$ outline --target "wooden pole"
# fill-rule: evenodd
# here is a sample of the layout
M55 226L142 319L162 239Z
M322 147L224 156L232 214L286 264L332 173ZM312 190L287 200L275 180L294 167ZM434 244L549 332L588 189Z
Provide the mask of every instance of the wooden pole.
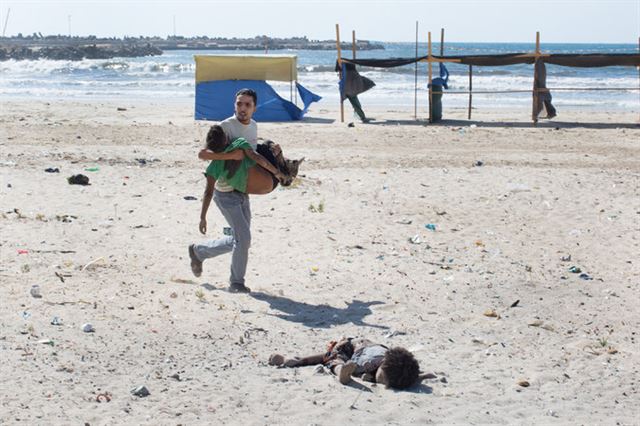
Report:
M534 63L534 74L533 91L532 120L534 125L536 125L538 120L536 111L538 103L538 91L536 87L536 83L538 75L537 74L537 68L535 65L535 63L538 59L540 55L540 33L539 30L536 34L535 56Z
M340 39L339 24L336 24L336 38L337 54L338 58L337 60L339 68L339 73L341 79L342 77L342 69L341 52ZM342 95L340 91L340 114L341 122L344 122L344 103L342 99Z
M356 57L356 37L355 30L352 30L352 57L355 61Z
M472 65L469 65L469 94L468 113L468 120L472 119L471 118L472 106Z
M417 62L418 54L418 21L416 21L416 30L415 37L416 35L415 52L416 61L415 64L415 73L414 94L414 119L417 120L417 99L418 71L418 60Z
M431 123L433 118L432 111L432 92L433 92L431 83L432 79L432 61L431 63L432 55L432 49L431 32L428 32L428 76L429 98L429 122Z
M445 31L444 28L441 28L440 41L440 57L444 56L444 35ZM441 99L442 99L444 90L444 86L439 90L441 91L440 98ZM440 68L441 62L438 62L439 66L438 70L440 70ZM442 111L441 112L441 117L442 115ZM439 71L438 72L439 75ZM442 109L442 105L441 108Z
M356 57L356 34L354 29L352 32L352 57L355 61Z

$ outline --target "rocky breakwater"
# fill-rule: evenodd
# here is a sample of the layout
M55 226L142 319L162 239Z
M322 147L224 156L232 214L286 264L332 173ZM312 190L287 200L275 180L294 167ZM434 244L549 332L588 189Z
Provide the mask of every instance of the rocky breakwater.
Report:
M215 37L211 38L206 36L192 37L173 36L166 39L156 39L151 42L155 45L164 50L243 50L254 51L295 50L336 50L336 44L335 40L310 40L306 37L277 38L265 36L258 36L250 38L231 38ZM384 45L366 40L357 40L357 50L384 50ZM351 43L341 43L341 48L346 51L352 49Z
M87 45L45 46L0 46L0 62L11 59L18 60L35 60L42 59L65 60L102 59L110 59L116 57L135 57L161 55L163 53L161 49L150 44L150 42L145 44L130 44L108 45L93 44Z
M264 36L258 36L250 38L231 38L200 36L194 37L172 36L165 38L154 36L126 37L122 38L110 37L82 36L44 35L38 33L27 36L19 35L10 37L0 37L0 61L12 60L29 60L46 59L63 60L108 59L116 57L136 57L160 55L166 50L241 50L269 52L283 50L336 50L335 40L310 40L305 37L275 38ZM357 50L369 50L384 49L384 45L366 40L357 40ZM343 51L351 51L351 43L341 43Z

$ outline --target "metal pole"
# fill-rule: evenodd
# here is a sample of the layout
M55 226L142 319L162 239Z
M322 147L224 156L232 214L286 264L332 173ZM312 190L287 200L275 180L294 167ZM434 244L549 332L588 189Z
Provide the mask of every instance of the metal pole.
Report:
M355 61L356 57L356 37L355 30L352 30L352 57Z
M472 65L469 65L469 96L468 115L468 120L472 119L471 118L472 102Z
M441 57L444 56L444 28L441 28L440 41L440 55ZM442 87L440 97L442 100L444 89L444 87ZM439 62L439 70L440 68L441 62Z
M432 51L431 32L428 32L428 76L429 98L429 120L430 124L433 120L432 109L432 99L433 101L432 95L433 89L431 84L432 78Z
M6 32L8 21L10 13L11 8L8 8L6 18L5 16L5 20L3 28L2 37L4 37Z
M416 60L415 65L415 74L414 95L414 119L417 120L417 93L418 87L417 89L418 81L418 21L416 21L416 30L415 34L416 38L415 49L415 56Z
M292 88L295 100L294 102L297 107L297 91L298 93L297 86L297 79L295 80L293 79L294 67L297 66L297 57L296 55L296 60L295 62L290 69L290 79L293 85L294 81L296 84L295 90Z
M339 24L336 24L336 38L337 54L338 58L337 60L339 68L339 73L341 79L342 77L342 69L341 52L340 39ZM344 103L342 99L341 92L340 95L340 112L341 122L344 122Z

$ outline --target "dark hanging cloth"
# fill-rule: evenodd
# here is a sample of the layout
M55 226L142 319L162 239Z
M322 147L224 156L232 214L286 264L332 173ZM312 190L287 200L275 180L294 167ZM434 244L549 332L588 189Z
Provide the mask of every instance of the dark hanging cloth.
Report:
M640 54L553 54L543 58L546 63L564 66L577 67L595 67L618 66L640 66Z
M530 64L534 63L534 57L527 57L525 53L510 53L512 54L490 55L467 55L441 57L443 58L459 60L461 64L477 66L501 66L519 64L527 63Z
M342 64L346 63L350 65L356 65L380 68L389 68L407 65L415 63L422 59L426 59L427 55L422 57L402 58L371 59L352 59L342 58Z
M341 79L339 83L341 95L341 99L344 100L350 97L356 96L370 89L375 86L374 82L366 77L360 75L353 64L344 62L342 64L342 72ZM340 71L340 66L336 62L336 71Z
M573 67L593 67L616 66L640 66L640 54L548 54L543 57L544 62L557 65ZM462 64L478 66L499 66L519 64L534 64L534 58L531 54L523 53L508 53L510 54L488 55L432 56L433 58L440 59L454 60ZM342 62L352 64L371 67L388 68L407 65L429 58L426 56L415 58L357 59L342 58Z
M540 89L546 89L546 72L545 63L570 67L640 66L640 54L547 54L535 61L535 57L527 53L508 53L510 54L491 55L431 56L437 59L448 60L466 65L481 66L502 66L518 64L535 64L537 77L533 87ZM427 59L427 56L408 58L364 59L354 59L342 58L343 70L343 77L340 83L342 100L366 91L375 84L370 80L360 76L355 69L355 65L383 68L389 68L407 65ZM552 98L548 89L538 92L538 101L535 106L536 118L544 107L547 112L547 118L553 118L557 112L551 102ZM446 83L448 72L443 73L444 64L440 63L440 79L436 78L433 82ZM337 63L335 70L339 70Z
M540 57L535 63L535 70L534 89L543 89L538 91L537 92L537 101L534 112L535 117L537 118L543 109L546 109L547 114L547 118L554 118L557 114L555 107L551 104L552 98L550 91L546 88L546 69L545 64Z
M451 59L456 60L463 64L483 66L493 66L508 65L524 63L533 63L533 57L525 57L523 53L509 53L511 54L493 55L471 55L449 56L440 56L432 55L432 58L439 59ZM349 59L343 58L343 62L363 66L385 68L389 68L407 65L424 60L428 59L428 55L423 57L401 58L373 59Z

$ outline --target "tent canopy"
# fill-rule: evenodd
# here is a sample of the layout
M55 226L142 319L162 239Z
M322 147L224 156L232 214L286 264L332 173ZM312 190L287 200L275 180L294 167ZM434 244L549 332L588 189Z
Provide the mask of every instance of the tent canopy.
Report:
M322 98L312 93L296 82L296 89L303 103L302 108L283 98L268 84L266 80L293 82L297 80L297 57L293 55L263 55L259 56L235 55L195 55L196 73L195 118L199 120L223 120L233 115L235 94L241 89L246 88L255 90L258 98L255 112L253 118L257 121L282 121L301 120L312 102L317 102Z
M297 80L297 57L294 55L264 55L258 56L236 55L195 55L196 69L196 83L208 81L225 80L262 80L283 81L288 82Z

